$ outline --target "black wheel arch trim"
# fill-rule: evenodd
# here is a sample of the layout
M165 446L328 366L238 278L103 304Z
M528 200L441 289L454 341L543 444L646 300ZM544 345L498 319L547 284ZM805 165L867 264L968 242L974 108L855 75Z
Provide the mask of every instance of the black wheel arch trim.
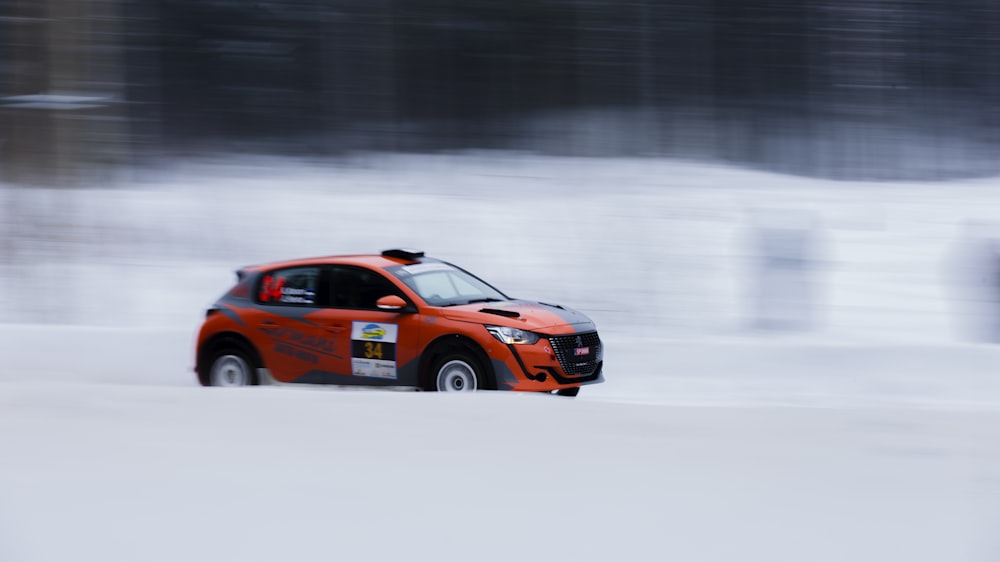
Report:
M419 385L423 388L429 388L431 384L431 370L437 358L446 353L449 347L457 347L468 351L473 354L486 379L480 382L480 389L487 390L493 390L497 388L497 379L489 356L479 343L467 336L460 334L453 333L440 336L429 343L421 353L418 380Z
M216 351L227 344L234 344L239 346L249 355L248 359L252 362L251 369L255 370L264 366L259 353L249 339L237 332L222 332L213 336L198 349L195 368L199 381L203 385L208 385L211 366L206 363ZM253 379L256 380L256 374Z

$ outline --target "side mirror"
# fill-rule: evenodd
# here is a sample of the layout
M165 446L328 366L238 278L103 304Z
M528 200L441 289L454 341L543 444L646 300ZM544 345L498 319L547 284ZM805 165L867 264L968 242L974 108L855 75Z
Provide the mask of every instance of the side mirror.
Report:
M407 308L407 304L404 299L396 295L387 295L378 299L376 303L378 309L388 311L402 311Z

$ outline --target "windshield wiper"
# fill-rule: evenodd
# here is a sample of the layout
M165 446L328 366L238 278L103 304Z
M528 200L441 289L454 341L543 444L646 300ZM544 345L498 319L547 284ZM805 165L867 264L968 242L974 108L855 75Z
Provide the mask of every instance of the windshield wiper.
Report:
M502 302L502 299L499 299L491 297L487 297L483 298L479 298L470 300L466 304L480 303L489 302Z

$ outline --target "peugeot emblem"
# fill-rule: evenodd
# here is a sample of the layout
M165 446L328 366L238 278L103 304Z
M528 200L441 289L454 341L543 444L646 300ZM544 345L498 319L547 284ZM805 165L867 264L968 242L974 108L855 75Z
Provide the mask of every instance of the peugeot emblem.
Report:
M582 337L581 336L577 336L576 339L576 346L578 347L582 347L583 345Z

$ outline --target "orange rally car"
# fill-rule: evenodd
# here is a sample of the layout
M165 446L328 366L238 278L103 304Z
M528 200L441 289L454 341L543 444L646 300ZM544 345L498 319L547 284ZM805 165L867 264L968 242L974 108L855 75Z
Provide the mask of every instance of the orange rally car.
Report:
M378 255L337 256L294 260L244 268L237 272L238 282L208 310L197 340L196 370L200 384L218 386L293 383L405 387L441 391L508 390L550 392L574 397L582 385L603 382L603 346L593 322L585 315L559 305L513 299L463 269L415 250L389 249Z

